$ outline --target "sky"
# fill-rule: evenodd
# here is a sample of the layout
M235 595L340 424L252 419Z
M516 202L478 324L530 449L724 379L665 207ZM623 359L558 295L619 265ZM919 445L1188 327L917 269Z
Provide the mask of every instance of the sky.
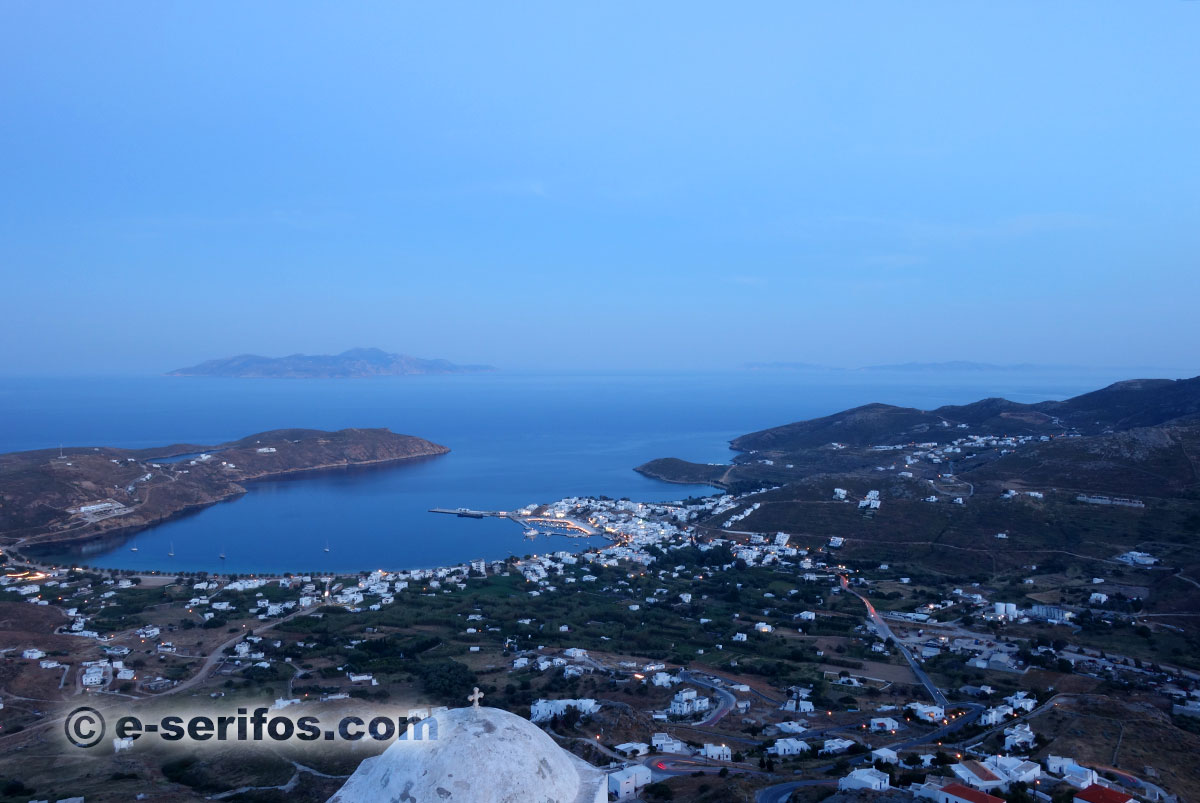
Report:
M357 345L520 370L702 369L781 360L849 366L916 361L1165 366L1200 374L1200 1L875 2L402 4L393 2L99 3L7 0L0 13L0 374L151 374L230 354L334 353Z

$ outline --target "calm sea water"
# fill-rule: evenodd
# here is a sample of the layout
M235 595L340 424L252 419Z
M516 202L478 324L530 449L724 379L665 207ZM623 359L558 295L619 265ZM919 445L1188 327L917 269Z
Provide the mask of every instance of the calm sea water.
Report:
M327 472L251 484L248 494L123 539L110 540L61 559L93 565L138 569L264 572L426 567L586 546L587 541L554 537L525 540L520 527L510 521L465 519L426 512L434 506L502 510L573 495L603 495L655 502L711 493L710 487L670 485L640 476L632 467L655 457L673 456L700 462L725 462L731 457L727 441L739 434L874 401L929 408L996 395L1023 402L1059 398L1094 389L1122 377L1095 373L1007 372L936 374L817 372L793 372L668 375L492 375L333 380L231 380L190 378L0 379L0 452L66 445L104 445L141 448L181 442L215 444L273 428L385 427L450 446L451 454L389 467Z

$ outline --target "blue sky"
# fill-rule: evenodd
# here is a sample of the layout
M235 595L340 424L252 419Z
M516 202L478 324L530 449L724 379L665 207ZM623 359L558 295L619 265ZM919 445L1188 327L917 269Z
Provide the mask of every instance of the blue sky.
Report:
M360 345L514 368L725 367L748 361L803 361L847 365L929 360L1169 366L1194 373L1200 344L1200 2L857 2L729 4L540 3L467 5L374 3L50 3L9 1L0 6L0 238L2 373L152 373L231 353L326 353Z

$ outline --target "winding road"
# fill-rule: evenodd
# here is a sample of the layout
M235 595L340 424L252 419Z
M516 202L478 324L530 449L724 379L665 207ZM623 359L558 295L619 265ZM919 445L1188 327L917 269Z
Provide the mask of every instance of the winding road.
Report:
M842 588L860 599L864 605L879 635L885 639L891 639L897 648L906 659L914 675L932 698L936 704L944 708L949 704L948 700L923 670L904 643L894 635L886 622L867 598L851 588L845 575L838 575Z
M734 694L712 682L702 679L697 675L686 670L681 670L679 674L680 679L686 682L706 687L715 691L719 699L718 707L707 717L697 724L701 727L712 727L732 711L736 703L736 698Z

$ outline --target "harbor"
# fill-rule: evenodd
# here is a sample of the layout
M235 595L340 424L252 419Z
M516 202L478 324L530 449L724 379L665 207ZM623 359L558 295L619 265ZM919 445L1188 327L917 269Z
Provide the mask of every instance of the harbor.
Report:
M515 522L524 527L527 538L535 538L538 534L551 535L560 535L579 538L604 535L585 521L556 515L524 515L516 512L504 511L488 511L465 508L431 508L428 512L475 519L492 518L504 518Z

